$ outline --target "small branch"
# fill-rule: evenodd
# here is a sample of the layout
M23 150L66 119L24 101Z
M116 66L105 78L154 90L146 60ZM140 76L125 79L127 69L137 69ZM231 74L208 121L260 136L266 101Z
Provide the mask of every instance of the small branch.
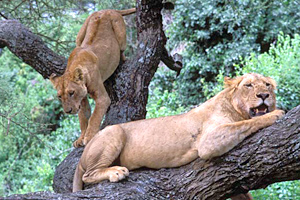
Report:
M53 158L51 159L56 159L57 158L61 155L66 152L70 152L73 148L74 150L73 146L72 148L69 148L62 151L59 151L61 152L56 155L51 157Z
M10 11L10 13L14 11L26 1L27 0L22 0L19 4Z
M9 132L11 119L21 112L22 108L20 110L10 116L9 117L4 115L0 113L0 117L1 116L7 119L7 127L6 134L7 136ZM13 109L12 108L11 106L9 110Z
M178 77L182 68L182 58L179 54L175 54L174 58L169 54L165 47L163 49L162 61L168 68L177 72L177 75Z
M3 14L0 12L0 16L7 20L9 18L7 17Z
M26 142L19 151L17 156L16 156L14 160L11 164L8 170L7 171L6 175L3 177L4 180L8 177L10 176L10 171L11 173L12 168L17 160L19 159L23 150L27 145L29 142L31 138L28 138Z

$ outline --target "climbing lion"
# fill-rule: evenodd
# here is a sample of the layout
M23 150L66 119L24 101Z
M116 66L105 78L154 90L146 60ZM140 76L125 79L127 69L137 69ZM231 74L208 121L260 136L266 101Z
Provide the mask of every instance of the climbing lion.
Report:
M67 67L63 75L59 77L54 74L51 75L50 79L57 91L57 97L61 100L64 111L69 114L78 114L80 123L81 135L73 145L76 147L86 145L93 136L98 132L101 122L106 111L110 104L110 99L104 87L103 82L111 76L119 64L120 59L125 60L123 53L126 47L126 33L125 24L122 16L130 14L135 12L135 8L127 10L104 10L93 13L87 18L79 32L76 39L76 47L72 52L68 60ZM87 97L88 93L94 100L96 105L94 111L91 116L91 109Z
M176 167L184 165L194 160L198 157L205 159L210 159L224 154L233 148L248 136L262 128L272 125L276 120L281 118L285 113L281 110L276 110L276 103L274 91L276 86L274 79L253 73L232 79L225 78L225 89L208 101L186 113L179 115L142 120L110 126L107 127L99 132L95 136L85 148L75 172L73 183L73 192L83 189L83 183L96 183L106 179L112 182L116 182L124 178L129 175L129 171L141 167L146 167L155 169ZM118 159L120 166L111 166L112 163ZM249 194L241 195L247 199L251 198Z

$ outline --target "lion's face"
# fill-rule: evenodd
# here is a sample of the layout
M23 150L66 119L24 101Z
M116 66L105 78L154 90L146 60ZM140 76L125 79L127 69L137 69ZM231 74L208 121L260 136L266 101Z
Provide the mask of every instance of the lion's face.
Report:
M82 72L77 70L72 73L67 73L60 77L55 77L50 78L50 79L54 85L57 91L57 96L58 98L62 103L63 108L65 113L70 114L76 114L79 112L82 99L87 96L87 89L85 85L83 80L84 80Z
M275 95L274 91L276 87L276 84L274 80L268 77L265 77L259 74L251 73L252 74L247 74L241 77L238 77L234 79L226 80L225 84L229 85L230 87L234 87L234 90L232 98L233 104L236 109L242 114L248 118L250 118L263 115L272 111L276 109L276 102Z

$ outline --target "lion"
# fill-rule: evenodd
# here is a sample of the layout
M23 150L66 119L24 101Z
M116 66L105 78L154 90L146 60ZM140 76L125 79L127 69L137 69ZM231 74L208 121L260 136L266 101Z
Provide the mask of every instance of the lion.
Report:
M76 169L73 182L73 193L82 189L83 183L97 183L106 179L112 182L117 182L129 175L129 170L145 167L154 169L178 167L187 164L199 157L206 160L222 155L229 151L251 134L261 129L271 125L277 120L283 117L284 111L276 109L276 101L274 91L276 87L276 82L272 79L255 73L251 73L235 78L225 78L225 89L201 105L184 114L136 121L109 126L98 132L85 148ZM238 196L233 198L239 199L243 197L250 199L250 194L241 194L240 198ZM120 166L112 166L117 160Z
M104 10L93 13L87 18L79 32L76 39L76 47L72 52L69 57L66 69L63 75L59 77L55 74L51 75L50 79L57 91L57 96L61 101L65 113L70 114L78 114L80 123L81 135L72 145L75 147L86 145L89 141L98 131L102 120L111 102L103 83L107 79L113 74L119 64L120 60L125 60L124 52L126 47L126 32L125 23L122 16L134 13L137 9L133 8L126 10ZM91 116L91 109L88 100L87 94L95 101L95 108Z

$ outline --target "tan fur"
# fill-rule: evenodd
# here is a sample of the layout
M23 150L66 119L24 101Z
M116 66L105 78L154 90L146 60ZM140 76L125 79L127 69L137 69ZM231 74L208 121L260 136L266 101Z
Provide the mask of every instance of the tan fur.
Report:
M125 60L123 53L126 47L126 33L125 24L122 15L127 15L135 12L135 8L121 11L113 10L104 10L95 12L88 17L84 23L77 36L76 43L76 47L70 55L66 70L62 76L58 77L54 74L49 78L57 90L57 94L61 101L65 112L69 114L74 114L78 113L80 122L81 134L77 141L72 144L76 147L86 145L91 138L96 134L99 129L101 122L106 111L110 104L110 99L103 84L106 79L111 76L119 64L120 59ZM96 105L94 111L91 116L91 109L87 97L88 93L94 100Z
M241 77L225 80L226 88L214 97L198 107L184 114L172 116L149 119L109 126L98 133L85 148L78 165L81 170L76 172L76 176L83 174L82 179L74 179L73 186L74 192L82 189L82 181L86 183L96 183L106 179L114 182L122 179L128 175L128 170L144 167L153 168L168 168L181 166L190 162L199 157L203 159L210 159L214 157L219 156L229 151L248 136L262 128L269 126L283 116L284 112L280 110L275 110L275 82L270 78L257 74L248 74ZM269 113L259 116L251 118L250 109L261 105L263 100L257 96L262 94L269 95L263 102L268 105ZM121 167L116 166L111 167L112 163L117 159Z

